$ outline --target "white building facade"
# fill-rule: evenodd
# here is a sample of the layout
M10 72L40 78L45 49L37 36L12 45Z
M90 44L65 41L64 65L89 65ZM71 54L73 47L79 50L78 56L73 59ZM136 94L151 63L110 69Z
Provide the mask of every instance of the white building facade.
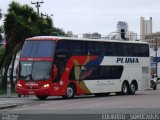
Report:
M142 16L140 19L140 38L143 42L145 39L145 35L153 33L152 32L152 18L151 16L149 20L145 20L144 16L143 18Z

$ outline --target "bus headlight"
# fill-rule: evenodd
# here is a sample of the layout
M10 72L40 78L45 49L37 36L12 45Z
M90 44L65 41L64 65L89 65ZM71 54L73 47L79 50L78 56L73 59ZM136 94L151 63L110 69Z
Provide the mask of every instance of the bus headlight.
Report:
M41 87L48 88L49 86L49 84L46 84Z
M19 83L17 83L17 87L21 87L23 86Z

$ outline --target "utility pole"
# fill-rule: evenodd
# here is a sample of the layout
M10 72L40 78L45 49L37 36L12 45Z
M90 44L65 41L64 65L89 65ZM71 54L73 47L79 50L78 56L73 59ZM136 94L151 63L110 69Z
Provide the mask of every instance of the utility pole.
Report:
M39 14L39 7L41 7L40 4L45 3L43 1L39 2L38 1L36 2L32 2L31 0L31 4L35 4L35 7L36 5L38 16Z
M157 57L158 47L158 38L154 38L153 42L152 40L153 44L152 42L153 46L153 49L155 53L155 56L153 60L155 63L155 68L156 66L155 72L155 76L157 79L158 75L158 66L159 58Z
M158 74L157 63L158 62L157 55L158 48L157 45L157 39L156 37L155 46L155 51L156 63L156 79L158 77L157 72Z

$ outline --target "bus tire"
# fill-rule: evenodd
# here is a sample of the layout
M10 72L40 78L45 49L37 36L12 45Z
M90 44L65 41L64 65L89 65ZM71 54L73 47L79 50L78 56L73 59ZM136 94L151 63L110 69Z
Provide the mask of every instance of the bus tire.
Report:
M74 97L76 93L76 91L74 85L71 84L67 87L66 94L65 96L62 96L62 98L70 99Z
M21 96L21 94L18 94L19 99Z
M128 86L127 82L124 82L122 85L121 91L122 95L128 95L129 93L129 84Z
M129 91L130 95L134 95L136 91L136 83L134 82L132 82L129 88Z
M36 97L40 100L44 100L49 96L41 95L37 95Z

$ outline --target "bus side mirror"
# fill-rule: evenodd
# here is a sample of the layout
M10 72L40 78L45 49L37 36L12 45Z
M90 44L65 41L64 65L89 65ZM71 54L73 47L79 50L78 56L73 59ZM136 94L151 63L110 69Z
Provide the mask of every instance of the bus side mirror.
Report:
M54 63L53 70L53 81L55 79L58 73L58 71L56 65Z

